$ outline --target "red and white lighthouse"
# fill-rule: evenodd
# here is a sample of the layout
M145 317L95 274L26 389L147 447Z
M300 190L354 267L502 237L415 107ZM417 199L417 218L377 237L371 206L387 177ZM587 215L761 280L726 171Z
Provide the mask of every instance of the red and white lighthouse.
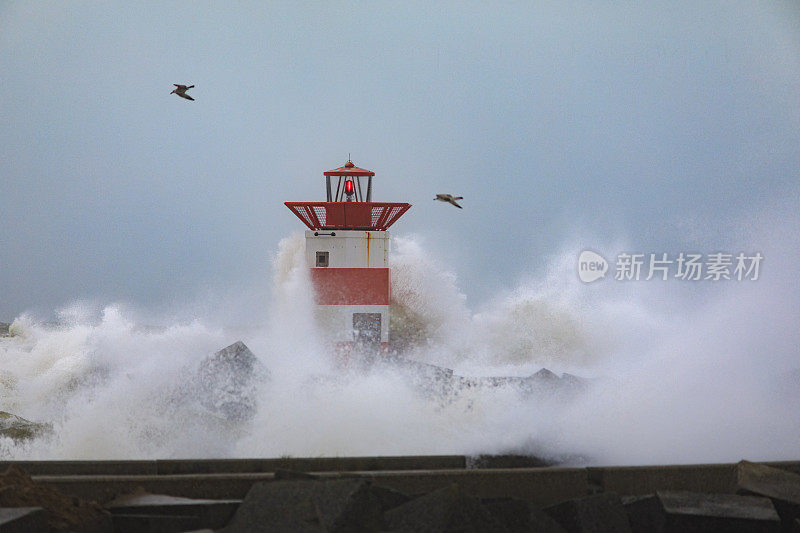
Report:
M412 206L407 203L372 202L372 184L375 173L358 167L349 160L344 166L325 172L327 202L285 202L286 206L309 228L305 233L306 255L314 288L318 317L323 330L337 346L374 352L388 347L389 335L390 273L388 262L390 239L388 229Z

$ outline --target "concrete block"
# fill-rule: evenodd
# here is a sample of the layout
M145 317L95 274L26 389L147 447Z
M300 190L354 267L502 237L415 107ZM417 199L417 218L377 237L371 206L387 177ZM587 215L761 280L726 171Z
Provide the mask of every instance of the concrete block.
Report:
M539 507L582 496L587 494L586 470L575 468L519 468L515 469L445 470L426 470L337 473L317 473L323 479L341 478L344 474L349 477L370 480L376 485L390 488L405 494L423 494L456 482L466 493L481 498L511 497L527 501ZM37 479L70 495L105 503L114 499L117 495L132 493L138 486L151 493L205 499L243 499L254 483L274 480L273 473L131 476L36 476Z
M619 496L615 493L603 493L582 498L570 500L545 508L544 512L554 519L569 533L597 533L612 532L625 533L631 531L626 511Z
M371 492L369 483L356 479L336 480L300 480L265 482L254 485L228 525L223 531L232 532L261 530L270 531L315 532L380 531L382 510L379 499Z
M411 470L454 469L467 467L465 456L374 456L372 457L333 457L299 458L249 459L162 460L156 460L157 472L162 475L181 474L237 473L255 473L274 472L278 469L306 472L349 471Z
M736 465L736 484L739 494L752 494L770 498L782 520L784 528L789 531L795 519L800 518L800 475L784 470L746 461L742 461Z
M516 468L510 469L440 470L436 471L360 473L361 477L373 480L374 484L392 488L406 494L424 494L455 483L467 494L480 498L490 498L509 497L523 500L541 508L568 499L584 496L587 492L586 469L570 468Z
M274 476L275 480L303 479L319 479L319 476L314 475L306 472L292 470L280 469L275 469Z
M118 498L107 505L106 509L114 515L182 516L190 516L195 517L199 520L198 527L217 529L224 527L230 520L240 505L241 500L202 500L143 493L136 493L131 495Z
M635 499L625 506L634 533L684 533L714 531L752 533L778 533L781 528L781 522L770 500L766 498L728 494L707 494L687 492L670 492L666 491Z
M515 454L504 454L502 455L480 455L470 458L467 463L468 468L528 468L552 466L553 463L544 459L534 456Z
M0 507L0 533L49 533L50 529L47 523L47 517L45 511L40 507L18 507L12 508L4 507Z
M759 463L771 467L783 470L796 474L800 475L800 461L772 461L768 462Z
M146 460L115 461L111 460L94 461L84 460L72 460L68 461L0 461L0 472L13 465L32 475L143 475L153 475L157 474L156 461Z
M555 520L549 515L542 510L532 507L529 516L529 528L527 531L539 533L566 533L566 530Z
M390 488L377 485L371 485L370 490L377 500L383 513L384 512L404 504L413 499L413 497L396 490Z
M166 515L156 515L138 514L128 515L116 514L112 516L113 529L114 533L178 533L191 530L195 530L200 528L200 522L198 517L194 516Z
M531 507L527 502L511 498L493 498L489 499L482 499L481 503L491 516L497 522L510 532L524 532L529 530L530 515Z
M642 495L651 494L657 491L681 491L719 493L735 493L735 464L707 464L705 465L634 466L618 467L587 467L588 481L605 492L615 492L622 495Z
M482 499L483 506L497 522L504 526L509 533L525 533L529 532L546 533L565 533L564 529L552 518L543 511L524 501L510 498Z
M285 470L308 472L341 471L415 470L466 468L466 457L449 456L327 457L304 458L244 459L203 459L129 460L120 461L112 460L91 461L83 460L51 461L0 461L0 472L13 465L33 475L145 475L263 473ZM0 428L5 427L4 422L0 420Z
M409 532L428 532L432 533L457 531L462 532L506 532L506 528L494 519L488 510L484 508L479 499L467 495L456 485L450 485L410 501L383 514L387 530Z
M271 481L275 477L270 473L262 474L227 474L132 476L35 476L34 479L69 495L106 504L120 495L129 494L141 488L150 493L200 499L243 499L254 484L261 481Z

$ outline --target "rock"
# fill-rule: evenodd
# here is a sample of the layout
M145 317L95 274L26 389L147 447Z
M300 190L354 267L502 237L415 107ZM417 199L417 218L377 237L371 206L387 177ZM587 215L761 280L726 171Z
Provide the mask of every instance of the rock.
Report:
M257 385L259 381L269 378L269 374L243 342L238 341L204 359L200 364L195 380L197 393L203 406L213 412L231 420L245 420L251 418L256 410Z
M10 336L10 324L8 323L4 323L0 322L0 337L5 337Z
M569 533L631 532L631 530L626 511L619 496L615 493L602 493L596 495L570 500L545 508L544 512L554 519Z
M452 380L453 376L453 370L435 365L398 357L387 360L395 367L408 371L421 379L436 382L448 382Z
M734 495L730 494L712 494L675 491L660 491L652 495L636 498L625 505L633 533L673 533L716 531L755 533L780 532L781 522L770 500L762 497Z
M561 379L564 384L570 387L577 389L584 389L587 385L587 380L578 376L566 373L563 373Z
M260 530L279 532L335 532L380 531L382 510L380 500L367 481L355 479L334 480L293 480L255 483L223 532L239 532Z
M585 387L586 383L582 378L566 373L561 377L546 368L543 368L537 372L527 377L516 377L512 376L500 377L460 378L467 388L476 387L513 387L526 394L544 393L549 394L556 392L570 392L576 390L581 390Z
M392 357L384 361L384 365L398 370L408 378L413 386L426 395L446 399L454 395L457 383L452 369L399 357Z
M32 422L20 417L4 411L0 411L0 437L8 437L17 441L36 438L52 432L52 426L48 424Z
M514 389L524 394L537 394L572 393L585 389L586 383L582 378L565 373L562 378L545 368L528 377L511 376L491 377L468 377L456 375L452 369L395 356L382 359L381 363L384 367L398 370L409 378L413 386L427 396L437 398L445 403L455 400L459 395L471 390L486 388L507 388Z
M584 390L586 386L586 381L582 378L566 373L559 377L554 373L543 367L541 370L526 378L526 390L531 393L538 392L552 393L553 391L557 391L567 393L573 393L579 391Z
M457 485L450 485L410 501L384 513L384 520L389 531L417 532L449 532L453 531L466 532L502 532L507 531L477 499L463 493Z
M545 368L543 368L528 378L533 381L544 382L557 382L560 378L556 374Z
M90 502L65 495L56 489L45 484L34 482L29 475L20 469L13 466L0 475L0 507L40 507L45 510L47 526L54 531L110 532L112 528L110 517L96 502Z
M765 465L742 461L736 466L736 481L737 491L741 494L752 494L770 498L787 531L792 527L792 522L800 517L800 475Z
M47 524L45 511L40 507L22 507L10 508L0 507L0 533L49 533L49 528Z

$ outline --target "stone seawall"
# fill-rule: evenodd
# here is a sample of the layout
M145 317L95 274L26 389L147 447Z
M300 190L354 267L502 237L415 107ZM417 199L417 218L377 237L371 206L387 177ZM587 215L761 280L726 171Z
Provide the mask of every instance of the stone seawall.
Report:
M629 531L633 533L703 531L791 531L800 524L800 461L761 463L570 468L517 466L523 464L517 456L494 456L478 461L464 456L431 456L423 457L364 457L107 461L0 461L0 486L6 483L5 493L20 496L0 506L0 531L48 531L46 524L37 528L27 524L43 518L36 508L43 507L51 524L61 511L48 508L48 502L22 496L38 494L71 498L88 510L99 509L105 524L96 531L184 531L204 528L251 532L256 526L275 531L545 531Z

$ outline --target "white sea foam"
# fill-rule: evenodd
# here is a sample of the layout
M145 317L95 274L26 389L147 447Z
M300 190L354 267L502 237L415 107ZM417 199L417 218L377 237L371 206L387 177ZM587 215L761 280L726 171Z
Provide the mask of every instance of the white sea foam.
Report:
M0 438L0 458L137 458L526 452L590 463L640 463L796 459L800 453L800 291L796 282L800 253L797 224L777 215L765 219L740 238L741 249L764 254L761 280L687 286L685 282L618 282L608 278L587 286L579 281L574 268L581 246L565 246L541 279L523 279L478 310L469 310L455 275L425 249L423 237L396 237L393 255L393 335L406 357L454 368L459 375L529 375L543 367L584 376L592 381L586 392L571 400L526 397L511 388L469 389L445 401L422 390L397 371L339 368L315 331L311 290L303 257L303 237L297 234L282 241L273 264L274 278L267 323L249 330L227 331L209 321L187 321L152 329L122 306L110 305L100 310L79 304L63 312L57 325L43 324L24 314L12 323L13 337L0 339L0 409L55 426L52 434L23 444ZM252 421L232 423L204 410L186 386L202 358L241 338L269 370L271 379L260 384L258 409Z

